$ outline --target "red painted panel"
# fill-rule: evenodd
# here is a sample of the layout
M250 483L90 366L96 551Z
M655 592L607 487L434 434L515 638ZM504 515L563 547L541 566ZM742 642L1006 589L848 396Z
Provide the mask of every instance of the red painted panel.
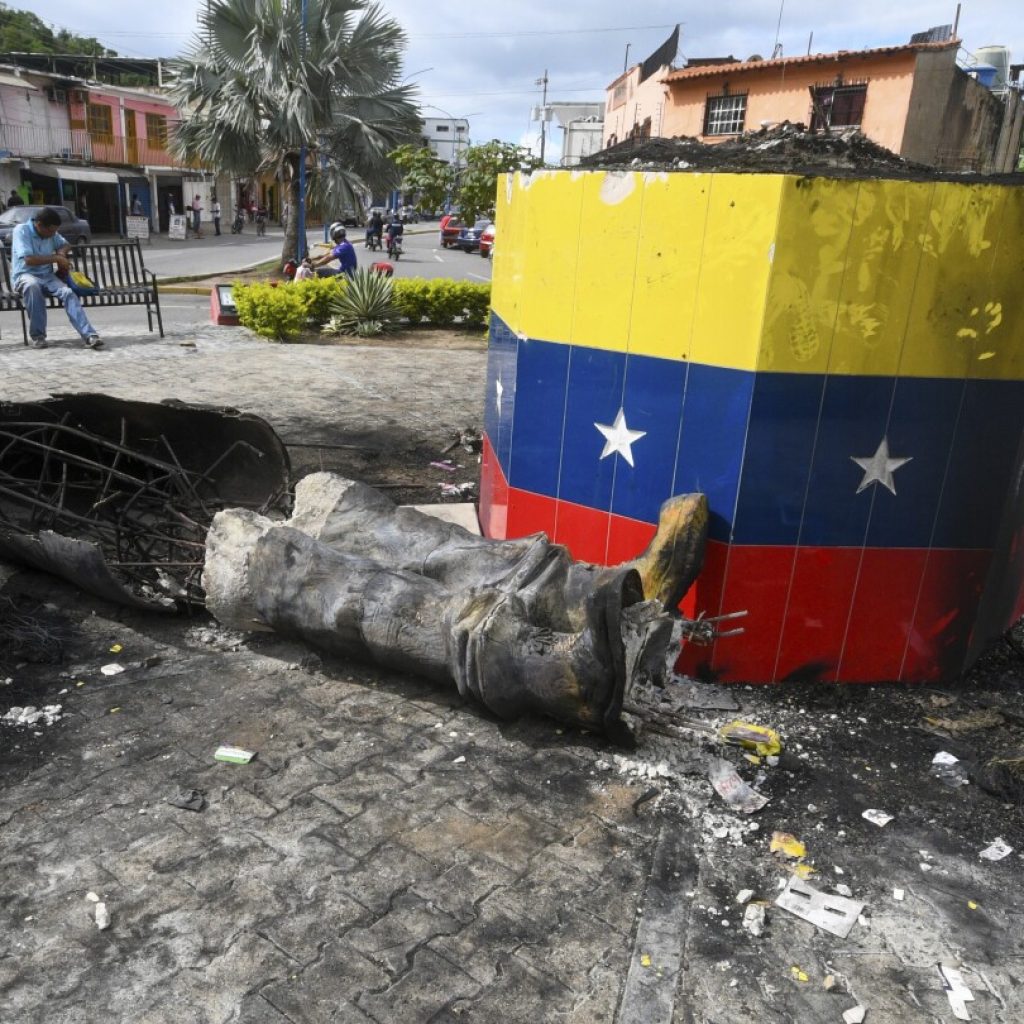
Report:
M729 551L721 609L722 614L745 610L749 615L734 624L744 628L745 632L738 636L716 641L712 663L715 677L722 681L765 682L773 681L788 593L797 549L789 546L753 546L733 544Z
M861 557L860 548L836 547L802 547L797 550L796 560L782 632L782 643L773 677L780 680L835 681L853 599Z
M610 529L607 553L607 564L614 565L634 559L645 550L656 532L655 525L626 517L614 515L610 516Z
M723 542L709 540L705 552L704 562L701 574L685 596L680 607L683 614L691 618L701 615L716 616L720 609L726 562L729 545ZM714 675L711 663L713 647L686 644L675 666L677 672L701 678L710 678Z
M606 565L610 521L611 517L607 511L601 511L565 501L559 501L555 534L555 541L566 546L574 560Z
M550 538L554 537L556 517L556 503L555 499L515 488L509 487L508 492L507 535L509 539L516 538L543 531Z
M849 627L837 677L843 682L875 682L899 679L900 672L928 555L926 549L865 548L856 592L852 606Z
M924 571L924 582L914 618L900 677L903 681L955 680L962 668L992 554L986 550L966 550L934 549L928 553Z
M503 539L507 538L508 518L509 488L496 455L488 437L485 433L483 440L481 471L479 516L484 536L493 539Z

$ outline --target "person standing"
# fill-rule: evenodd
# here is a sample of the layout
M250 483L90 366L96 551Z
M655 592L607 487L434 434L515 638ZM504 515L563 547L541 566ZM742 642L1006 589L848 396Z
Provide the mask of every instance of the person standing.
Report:
M197 193L191 203L192 223L193 234L198 238L202 238L201 225L201 210L202 212L201 198Z
M99 335L88 319L78 297L67 284L57 276L57 272L66 273L70 270L69 254L72 246L59 234L60 215L55 208L42 207L31 220L17 226L12 234L12 276L14 289L20 294L29 318L29 333L34 348L43 349L47 347L46 335L47 315L46 296L56 296L63 305L68 318L88 349L99 349L104 347Z
M215 235L220 237L221 233L220 227L221 217L221 205L215 194L211 202L211 215L215 229Z
M89 216L89 206L86 194L82 193L79 199L79 216L88 222Z
M133 194L132 198L131 209L132 216L145 216L143 205L138 194Z

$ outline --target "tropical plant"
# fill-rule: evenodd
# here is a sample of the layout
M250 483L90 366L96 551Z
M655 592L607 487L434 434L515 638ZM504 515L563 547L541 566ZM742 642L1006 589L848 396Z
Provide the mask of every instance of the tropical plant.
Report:
M325 326L326 332L363 336L379 335L394 329L396 322L401 315L393 300L393 287L391 279L372 270L363 269L357 271L342 291L330 303L331 318Z
M468 147L465 156L465 167L462 172L457 194L461 215L465 222L471 224L480 216L493 215L496 201L497 178L501 173L529 172L543 167L543 162L527 148L508 143L493 140L482 145Z
M415 194L418 208L429 213L439 209L451 198L456 184L455 173L452 166L434 155L429 149L419 145L407 144L390 153L392 160L403 173L402 190Z
M273 172L279 177L291 212L298 208L300 163L304 152L310 206L328 216L343 208L360 208L362 195L398 186L401 175L387 154L416 137L422 125L413 100L416 87L399 83L405 37L400 25L370 0L212 0L199 10L200 28L185 55L174 63L174 99L186 114L171 136L171 146L178 156L243 178ZM298 240L298 217L288 215L281 261L295 257Z

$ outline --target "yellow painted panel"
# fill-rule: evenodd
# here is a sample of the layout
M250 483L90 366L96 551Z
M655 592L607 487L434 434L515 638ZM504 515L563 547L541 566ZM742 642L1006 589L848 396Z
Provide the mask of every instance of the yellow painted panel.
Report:
M975 315L971 310L969 329L976 331L977 337L971 340L972 354L969 372L972 377L986 379L1024 380L1024 188L1017 186L987 186L998 191L993 213L996 223L991 270L988 280L988 297Z
M898 371L922 253L918 240L928 228L935 195L935 183L870 179L860 181L837 312L829 372L838 374L895 375Z
M643 196L643 175L635 172L601 172L572 174L583 188L571 340L574 345L625 352L627 348Z
M576 283L583 192L582 181L574 179L575 175L562 171L541 171L527 177L517 176L513 201L523 203L526 215L519 241L524 254L523 293L520 302L521 330L531 338L564 343L570 341Z
M980 349L986 342L997 318L1002 296L995 294L991 279L994 267L995 241L999 228L998 209L1002 204L1002 188L941 181L935 185L935 197L926 231L918 239L921 255L899 371L900 376L961 378L972 374Z
M758 370L797 373L825 373L828 367L840 296L844 277L858 187L857 181L788 176L784 180L767 296Z
M632 353L674 359L689 359L698 291L708 205L712 178L706 174L660 174L644 174L644 192L629 333L628 351Z
M711 176L711 186L690 355L692 361L708 365L753 370L757 367L764 308L784 177L780 175L715 174Z
M507 325L512 331L518 333L522 331L520 314L525 256L522 246L522 225L525 218L525 204L515 191L513 175L504 174L499 177L497 189L495 217L496 231L492 271L492 309Z

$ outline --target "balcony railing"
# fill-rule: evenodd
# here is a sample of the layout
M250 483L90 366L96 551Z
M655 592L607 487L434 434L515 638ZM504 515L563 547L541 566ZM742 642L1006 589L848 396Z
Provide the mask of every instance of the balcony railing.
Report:
M97 139L84 130L41 127L0 123L0 150L6 155L23 158L56 159L68 161L133 167L160 166L196 169L199 164L178 160L165 147L152 144L146 140L134 140L119 138Z

